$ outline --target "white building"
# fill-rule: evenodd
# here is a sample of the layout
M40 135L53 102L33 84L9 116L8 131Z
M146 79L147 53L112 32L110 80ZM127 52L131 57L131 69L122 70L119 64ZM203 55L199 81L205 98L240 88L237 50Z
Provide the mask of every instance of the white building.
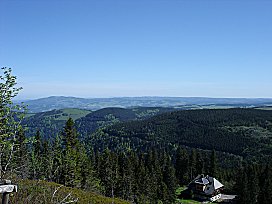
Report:
M188 189L192 191L193 193L193 197L197 199L203 200L207 200L212 202L217 200L221 198L221 191L223 187L224 187L222 183L221 183L216 179L207 175L207 176L202 175L198 175L188 186Z

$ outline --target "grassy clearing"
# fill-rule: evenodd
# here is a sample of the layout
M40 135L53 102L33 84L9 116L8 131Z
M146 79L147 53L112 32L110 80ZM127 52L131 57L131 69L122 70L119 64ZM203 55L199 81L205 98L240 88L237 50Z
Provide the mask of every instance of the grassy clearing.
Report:
M25 118L27 118L35 115L35 113L26 113L25 116Z
M186 199L176 199L176 204L199 204L202 202L194 201L196 200ZM176 192L176 196L179 196L183 190L184 191L187 187L185 186L179 186L181 187L177 188Z
M78 119L82 117L84 117L88 114L92 112L88 110L76 109L72 108L68 108L66 109L62 109L61 111L63 112L59 118L57 119L60 120L68 120L69 116L70 117L74 120Z
M176 204L199 204L202 203L197 201L186 199L177 199Z
M177 188L175 193L177 196L181 194L181 192L185 190L187 187L185 186L181 186Z
M262 110L267 110L271 111L272 109L272 107L259 107L261 108L257 108L255 109Z

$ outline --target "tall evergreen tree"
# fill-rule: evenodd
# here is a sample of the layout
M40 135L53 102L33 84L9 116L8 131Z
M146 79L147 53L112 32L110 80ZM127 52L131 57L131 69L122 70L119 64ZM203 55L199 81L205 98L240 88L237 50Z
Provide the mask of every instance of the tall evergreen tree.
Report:
M241 174L240 172L239 177L237 183L237 190L239 198L239 203L243 204L247 204L251 203L250 197L249 184L248 177L247 173L246 168L242 168L244 169L241 169Z
M34 142L32 146L31 157L31 178L38 179L42 177L42 165L43 165L41 156L42 154L42 140L41 135L39 130L38 130L35 135L34 138Z
M198 171L197 173L197 154L195 149L193 149L190 156L190 170L189 168L190 172L190 180L191 180L196 177L199 173Z
M41 160L42 164L41 163L42 179L51 180L52 180L52 176L53 162L53 155L52 148L51 144L48 139L44 139L42 142Z
M218 174L218 167L217 158L215 150L213 150L211 154L210 163L209 172L208 172L210 176L216 177L220 176Z
M270 204L272 200L272 193L271 195L272 189L272 166L271 164L267 164L265 169L262 174L260 184L260 193L258 199L260 204Z
M258 202L258 197L260 189L259 186L259 180L258 176L257 167L254 165L250 165L248 169L248 178L249 188L250 202L253 204L257 204Z
M196 154L197 159L196 168L198 174L202 174L205 173L205 165L204 165L205 163L202 153L203 152L197 151L197 156Z
M74 126L74 122L72 118L69 118L66 123L64 129L62 133L63 145L63 169L64 185L71 187L80 187L81 183L81 171L80 156L81 158L80 146L77 132Z
M183 185L188 183L190 180L190 176L189 171L190 173L189 162L189 156L186 150L185 150L180 147L178 147L176 155L176 164L175 162L176 176L177 178L179 183Z
M53 141L52 156L53 156L52 173L52 180L57 183L64 184L65 180L64 182L64 159L63 150L61 134L60 136L58 133Z
M166 183L168 194L168 198L166 203L174 203L176 196L175 198L175 193L177 186L177 181L175 175L175 170L171 163L170 159L168 159L164 172L164 180L163 178L165 185Z
M29 176L29 169L30 163L29 159L27 143L27 139L25 136L25 134L23 128L20 128L18 132L18 136L15 144L14 155L13 163L12 165L14 170L20 178L28 178Z
M74 122L72 118L69 118L66 123L63 131L62 132L63 146L66 148L71 148L75 149L78 148L79 142L78 138L78 134L76 130Z

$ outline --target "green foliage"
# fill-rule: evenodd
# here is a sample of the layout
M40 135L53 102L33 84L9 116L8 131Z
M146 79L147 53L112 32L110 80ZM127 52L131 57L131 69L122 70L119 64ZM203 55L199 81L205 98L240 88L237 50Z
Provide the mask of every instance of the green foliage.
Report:
M11 74L12 70L9 68L3 67L5 68L1 68L0 83L0 179L4 178L6 174L12 171L14 166L11 164L15 158L16 145L19 145L18 140L19 131L22 129L21 122L24 116L24 112L25 110L24 106L20 105L14 105L12 99L17 96L19 92L22 88L16 88L16 77Z

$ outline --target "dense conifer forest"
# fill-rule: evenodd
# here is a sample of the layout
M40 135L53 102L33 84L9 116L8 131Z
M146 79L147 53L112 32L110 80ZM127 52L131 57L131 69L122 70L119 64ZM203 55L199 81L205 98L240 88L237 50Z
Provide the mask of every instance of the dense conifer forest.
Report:
M34 137L33 143L21 149L29 150L25 154L29 163L28 168L29 175L20 176L31 179L43 179L72 187L82 188L86 190L98 192L109 197L117 197L135 203L174 203L176 199L175 193L178 186L185 186L196 176L201 173L214 176L224 183L226 193L239 194L241 203L268 203L267 197L272 184L269 176L271 172L271 151L272 111L249 109L227 109L225 110L202 110L176 111L165 113L139 120L134 120L125 116L123 122L112 117L102 126L86 134L87 123L85 117L79 119L74 122L70 117L59 134L47 136L46 131L41 134L38 130ZM121 109L120 114L128 112ZM112 116L116 114L116 109L113 110ZM104 118L105 114L98 116ZM84 122L84 126L79 124Z

